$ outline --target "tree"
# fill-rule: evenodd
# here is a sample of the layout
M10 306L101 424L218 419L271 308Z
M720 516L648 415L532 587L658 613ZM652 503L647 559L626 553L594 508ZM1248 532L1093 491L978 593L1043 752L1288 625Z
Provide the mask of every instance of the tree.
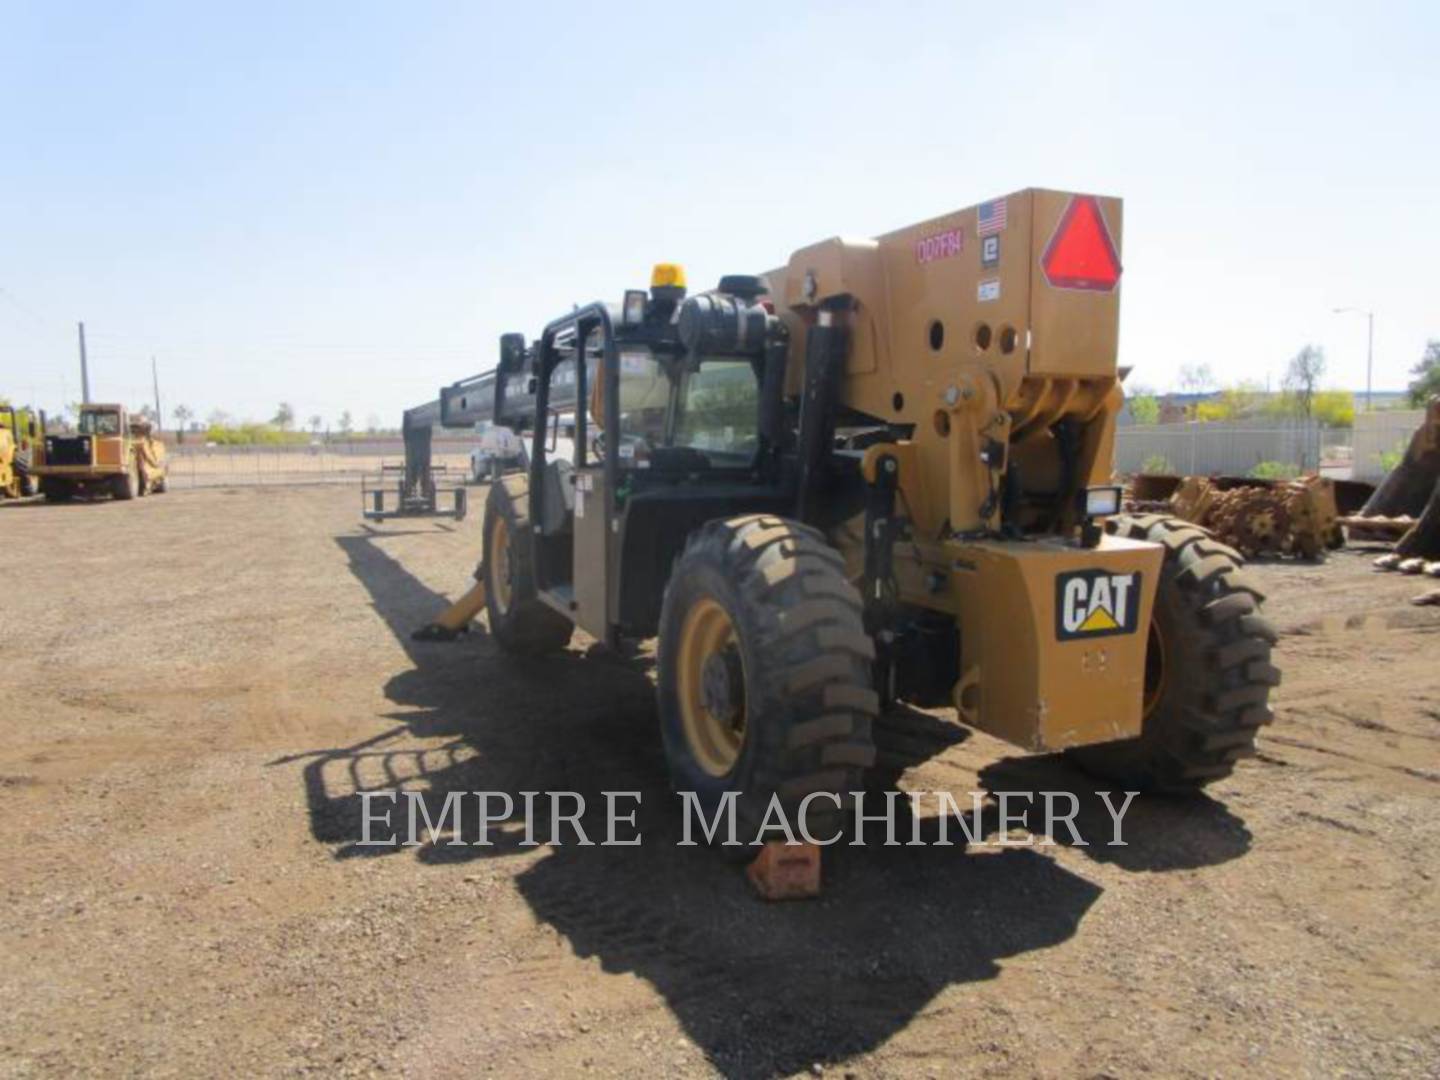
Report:
M176 423L177 430L181 436L181 441L183 441L183 434L189 422L195 414L187 405L181 404L172 409L172 415Z
M378 414L372 414L367 415L366 424L367 433L372 434L379 433L381 421Z
M1440 339L1432 339L1427 342L1422 359L1410 370L1414 377L1407 388L1411 404L1418 407L1424 407L1431 396L1440 394Z
M1313 345L1306 345L1290 361L1282 382L1283 390L1290 396L1295 414L1307 420L1313 416L1315 395L1326 366L1323 349Z
M1243 381L1221 391L1217 400L1200 402L1197 407L1196 418L1203 421L1232 421L1253 417L1260 411L1263 398L1263 389L1257 382Z
M1189 394L1201 394L1206 393L1216 388L1217 382L1209 365L1201 363L1193 365L1184 365L1180 368L1177 381L1182 392Z
M1160 406L1154 390L1138 384L1126 397L1126 406L1136 424L1154 424L1158 422L1160 413Z
M206 424L207 428L228 428L233 426L233 419L229 414L222 410L216 409L209 414L206 420Z
M1313 402L1313 414L1320 423L1328 427L1345 428L1354 426L1355 404L1353 392L1341 390L1327 390L1316 392Z
M295 414L293 407L288 403L282 402L279 406L276 413L270 422L283 431L288 431L294 426Z
M321 416L317 414L309 416L308 425L313 435L318 435L323 424L323 420Z
M344 410L341 415L338 422L338 426L343 435L348 436L353 432L353 419L350 410Z

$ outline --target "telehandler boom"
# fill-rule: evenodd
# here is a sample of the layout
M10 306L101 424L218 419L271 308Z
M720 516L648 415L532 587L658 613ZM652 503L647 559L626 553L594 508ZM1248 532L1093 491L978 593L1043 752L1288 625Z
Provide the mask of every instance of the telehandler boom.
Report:
M442 390L438 410L447 425L490 420L530 433L529 471L502 476L488 491L478 585L459 607L466 619L484 600L490 631L505 649L532 654L563 649L576 626L609 645L658 635L658 707L674 787L695 792L708 813L733 791L741 821L757 822L774 794L819 827L836 817L874 759L872 720L889 701L954 707L960 720L1032 751L1068 751L1082 765L1134 788L1186 791L1228 774L1268 720L1274 635L1236 553L1182 520L1122 516L1112 472L1115 422L1123 400L1117 368L1121 200L1031 188L872 239L831 239L802 249L767 274L725 276L714 290L689 295L679 266L657 266L651 287L561 314L535 340L504 334L496 371ZM558 461L548 450L554 414L574 414L573 457Z

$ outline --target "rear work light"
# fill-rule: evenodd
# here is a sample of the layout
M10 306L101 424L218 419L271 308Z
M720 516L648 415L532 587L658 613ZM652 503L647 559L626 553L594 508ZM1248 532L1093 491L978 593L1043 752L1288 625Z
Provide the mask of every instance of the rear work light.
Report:
M1085 518L1108 517L1119 513L1122 505L1122 488L1114 485L1105 485L1086 488L1083 493L1083 514Z
M1118 282L1122 268L1097 199L1092 196L1074 196L1066 208L1041 258L1041 267L1048 283L1057 288L1105 292L1112 291Z

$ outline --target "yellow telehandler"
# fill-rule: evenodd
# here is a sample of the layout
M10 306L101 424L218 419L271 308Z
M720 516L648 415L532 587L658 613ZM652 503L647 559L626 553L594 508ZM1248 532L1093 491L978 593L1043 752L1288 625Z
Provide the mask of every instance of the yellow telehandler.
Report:
M799 250L770 272L730 276L692 296L679 266L657 266L650 288L562 313L534 340L504 334L496 371L446 387L426 411L452 427L488 420L530 433L528 469L501 476L488 491L477 585L429 631L443 637L485 606L490 631L505 649L533 655L563 649L576 626L606 644L658 636L658 710L673 783L711 813L733 792L741 822L756 825L773 797L820 824L840 813L874 759L872 721L890 700L954 708L959 720L1031 751L1067 751L1079 765L1135 789L1187 791L1229 774L1269 720L1275 634L1236 552L1189 523L1161 515L1123 516L1112 472L1114 432L1123 397L1117 367L1122 206L1120 199L1031 188L871 239L830 239ZM548 419L574 415L573 455L560 461L547 448Z

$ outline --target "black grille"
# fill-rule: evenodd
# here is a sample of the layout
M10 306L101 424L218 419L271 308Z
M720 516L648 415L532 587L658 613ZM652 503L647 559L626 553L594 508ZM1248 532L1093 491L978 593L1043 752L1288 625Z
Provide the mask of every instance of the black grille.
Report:
M91 465L91 439L85 436L69 437L57 437L51 436L46 438L46 463L53 465Z

